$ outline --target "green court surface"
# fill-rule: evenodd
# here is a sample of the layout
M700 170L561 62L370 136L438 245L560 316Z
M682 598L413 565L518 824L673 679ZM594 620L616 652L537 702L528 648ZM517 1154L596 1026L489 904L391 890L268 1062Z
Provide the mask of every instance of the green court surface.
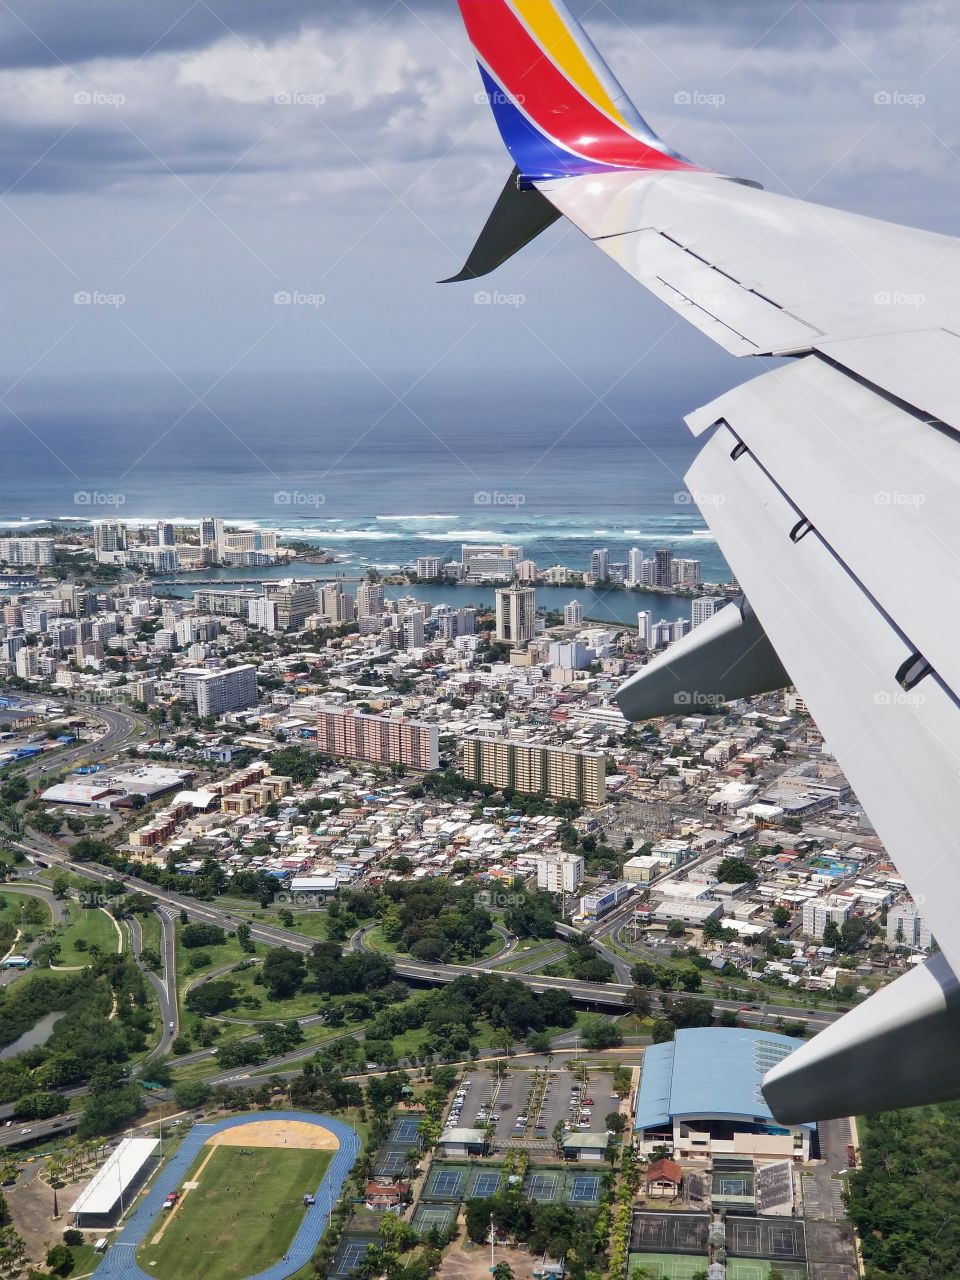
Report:
M785 1280L806 1280L807 1272L805 1268L795 1263L776 1262L763 1259L727 1258L726 1280L766 1280L773 1268L781 1273Z
M173 1213L161 1213L136 1256L141 1268L159 1280L241 1280L251 1274L251 1258L259 1271L282 1259L304 1217L303 1193L315 1191L331 1158L330 1152L302 1149L253 1148L244 1156L238 1146L203 1147L186 1177L184 1187L195 1180L199 1185L183 1192L182 1201Z
M628 1276L632 1276L635 1268L645 1268L651 1280L691 1280L697 1273L707 1270L708 1262L706 1255L682 1255L639 1253L631 1253L629 1257ZM734 1280L728 1269L728 1280Z

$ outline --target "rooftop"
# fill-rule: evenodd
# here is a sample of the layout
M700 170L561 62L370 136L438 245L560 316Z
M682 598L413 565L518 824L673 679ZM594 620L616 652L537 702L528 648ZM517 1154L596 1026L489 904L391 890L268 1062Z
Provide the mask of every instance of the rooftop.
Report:
M140 1138L130 1138L122 1140L109 1159L97 1172L71 1206L69 1212L73 1214L89 1214L102 1215L110 1213L120 1197L135 1180L159 1144L158 1139Z
M715 1027L678 1030L673 1041L651 1046L646 1050L636 1108L635 1129L644 1129L666 1124L675 1116L749 1117L750 1122L778 1126L762 1094L761 1085L765 1073L805 1042L799 1039L748 1029Z

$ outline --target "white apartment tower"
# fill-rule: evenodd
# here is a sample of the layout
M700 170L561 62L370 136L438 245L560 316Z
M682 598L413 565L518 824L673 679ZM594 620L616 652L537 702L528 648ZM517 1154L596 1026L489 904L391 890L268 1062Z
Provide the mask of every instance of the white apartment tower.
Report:
M564 625L568 627L577 627L582 624L584 615L582 606L578 600L573 600L564 607Z
M498 642L510 645L515 648L524 648L533 640L535 633L536 607L536 593L534 587L526 587L518 584L505 589L501 589L496 592L496 638Z
M584 881L585 864L582 856L565 853L557 855L544 855L536 858L537 880L537 887L552 893L575 893Z

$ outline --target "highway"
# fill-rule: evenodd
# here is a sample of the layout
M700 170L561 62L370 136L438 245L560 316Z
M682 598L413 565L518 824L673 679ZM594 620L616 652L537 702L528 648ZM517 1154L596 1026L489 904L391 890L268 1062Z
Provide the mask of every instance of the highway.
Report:
M176 943L175 920L166 909L158 905L156 913L161 925L161 951L163 962L163 977L143 965L143 970L158 996L162 1028L161 1038L149 1055L147 1060L167 1054L179 1030L179 1016L176 971L175 947ZM127 920L131 935L131 949L134 957L139 963L143 947L142 922L133 914Z

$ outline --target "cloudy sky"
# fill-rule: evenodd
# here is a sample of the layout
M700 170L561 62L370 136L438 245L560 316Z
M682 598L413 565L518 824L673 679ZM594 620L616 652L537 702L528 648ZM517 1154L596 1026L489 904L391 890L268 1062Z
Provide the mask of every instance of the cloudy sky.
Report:
M685 328L570 229L559 226L497 274L497 287L525 296L522 315L475 305L471 286L439 288L434 282L458 269L511 166L486 107L475 100L480 82L452 0L149 0L0 0L0 265L6 323L1 359L5 382L51 374L162 372L229 377L233 371L516 370L547 379L562 365L615 376L657 342L646 368L652 390L668 370L689 362L732 382L743 377L710 343ZM960 192L960 14L952 0L573 0L573 6L653 127L694 160L785 192L941 231L955 230ZM276 306L275 293L322 295L324 305Z

